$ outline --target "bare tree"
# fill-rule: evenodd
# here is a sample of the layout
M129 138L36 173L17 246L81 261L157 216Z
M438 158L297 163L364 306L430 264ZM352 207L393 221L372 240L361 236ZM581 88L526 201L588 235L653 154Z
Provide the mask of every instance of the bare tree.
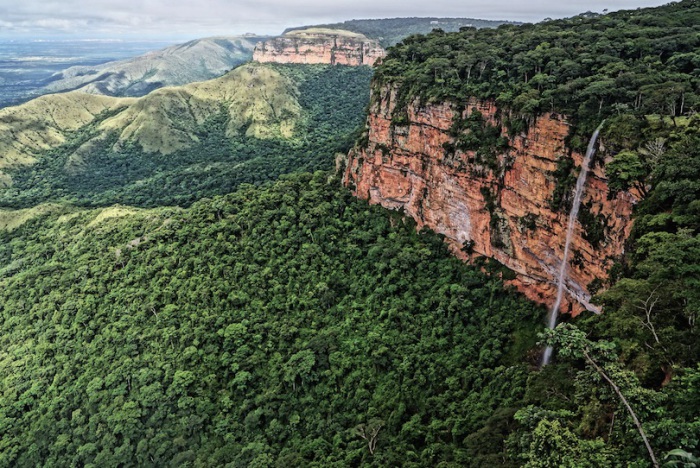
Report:
M666 151L665 144L667 139L660 137L646 143L643 148L639 148L639 153L646 157L652 166L656 165L665 152Z
M361 438L367 441L369 451L372 456L376 449L378 435L384 424L384 421L373 417L367 424L361 424L355 427L355 433Z
M645 319L640 319L641 323L646 328L651 332L657 344L661 343L651 319L652 312L660 297L655 294L656 288L647 298L646 300L639 300L641 305L635 306L639 309L643 311L645 315Z

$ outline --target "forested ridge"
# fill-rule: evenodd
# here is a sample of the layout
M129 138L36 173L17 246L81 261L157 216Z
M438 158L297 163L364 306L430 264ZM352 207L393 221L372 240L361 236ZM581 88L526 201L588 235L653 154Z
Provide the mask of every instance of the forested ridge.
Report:
M505 25L495 29L462 28L460 32L446 33L438 29L425 36L410 36L389 51L376 73L377 83L398 86L399 108L413 98L429 101L461 103L471 97L493 100L506 111L514 111L513 120L532 118L544 112L566 113L579 127L572 148L585 150L588 137L603 118L622 114L640 116L659 113L673 118L691 114L700 104L699 48L700 6L696 0L683 0L662 7L621 11L603 15L589 13L566 19L519 26Z
M283 34L292 31L311 27L316 28L327 28L347 30L362 34L370 38L378 40L383 47L393 46L408 36L418 34L428 34L432 29L439 28L445 31L456 31L465 26L480 28L489 28L496 27L502 24L517 24L517 22L486 20L471 18L448 18L426 17L414 17L410 18L362 19L348 20L343 22L290 28L286 29Z

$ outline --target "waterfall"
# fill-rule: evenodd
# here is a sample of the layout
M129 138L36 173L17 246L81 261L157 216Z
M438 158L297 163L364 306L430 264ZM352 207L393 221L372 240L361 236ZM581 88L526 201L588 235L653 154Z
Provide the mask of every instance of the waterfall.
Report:
M595 145L601 129L605 122L604 120L594 132L589 142L585 156L582 163L580 173L577 179L574 198L568 220L563 257L561 261L558 279L558 284L556 300L549 314L548 325L549 329L554 329L557 321L559 308L562 302L568 264L568 257L570 249L570 244L574 233L575 223L577 219L583 193L584 186L586 181L591 160L595 152ZM550 362L553 350L549 345L544 352L541 365L544 367Z

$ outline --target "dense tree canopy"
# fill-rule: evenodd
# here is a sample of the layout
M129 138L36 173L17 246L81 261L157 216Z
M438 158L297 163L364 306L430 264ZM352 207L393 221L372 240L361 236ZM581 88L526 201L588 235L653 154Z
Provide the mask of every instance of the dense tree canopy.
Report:
M37 165L13 172L14 186L0 193L0 204L14 208L54 202L29 212L2 212L7 227L0 232L0 467L8 466L476 466L581 467L648 466L642 432L659 456L672 449L700 453L700 352L698 330L700 307L700 120L698 116L700 6L687 0L659 8L578 17L535 25L412 36L394 48L377 71L377 86L397 86L400 105L415 100L449 101L460 107L469 96L495 100L502 108L505 133L477 113L454 120L452 151L479 151L479 163L494 170L510 141L503 135L518 133L545 111L565 112L574 124L569 146L579 150L602 118L608 118L601 136L611 192L632 190L643 198L637 207L634 233L598 299L606 307L603 316L584 316L544 338L559 349L553 364L539 371L536 332L542 330L544 310L513 293L503 283L504 270L487 261L471 266L452 258L439 235L417 230L410 220L352 198L328 172L281 174L331 168L336 151L347 150L367 102L370 70L339 67L277 67L297 82L307 131L296 141L225 138L226 116L215 112L201 127L199 147L163 157L129 146L113 152L110 140L87 161L88 178L62 171L73 149L90 135L77 133L62 147L40 157ZM562 157L553 175L558 181L550 208L565 209L575 174L571 158ZM675 461L695 459L691 453L674 451ZM94 209L118 202L152 209L117 207ZM583 209L582 224L596 217Z
M534 117L543 112L552 111L566 113L581 125L582 146L603 117L630 112L637 115L660 114L677 117L698 109L700 102L700 64L698 26L700 22L700 6L696 0L686 0L658 8L623 11L604 15L586 14L567 19L520 26L505 25L495 29L463 28L460 32L448 33L438 30L425 36L411 36L390 50L376 74L379 83L397 85L403 104L416 97L431 101L449 101L459 105L471 97L495 100L498 104L523 116Z
M532 345L544 311L506 291L497 276L489 276L451 257L439 235L415 231L413 223L353 198L323 173L288 177L264 190L247 186L232 195L197 202L190 208L126 212L66 210L36 219L1 235L0 327L0 466L225 466L432 466L444 464L483 466L506 456L501 436L523 397L527 372L521 354ZM372 448L365 437L377 432Z

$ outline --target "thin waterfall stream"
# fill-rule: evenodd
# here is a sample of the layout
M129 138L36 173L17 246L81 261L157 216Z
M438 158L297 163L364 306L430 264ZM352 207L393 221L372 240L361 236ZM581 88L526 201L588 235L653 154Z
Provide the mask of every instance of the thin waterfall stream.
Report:
M560 266L556 299L549 315L548 326L551 330L555 328L564 292L571 240L574 233L575 224L577 219L586 180L588 175L590 163L595 153L595 146L600 132L605 122L604 120L594 132L589 142L586 153L581 166L581 170L578 176L575 188L575 192L571 210L569 215L565 241L564 251ZM550 362L553 351L552 347L548 346L545 350L542 359L542 367L546 366Z

